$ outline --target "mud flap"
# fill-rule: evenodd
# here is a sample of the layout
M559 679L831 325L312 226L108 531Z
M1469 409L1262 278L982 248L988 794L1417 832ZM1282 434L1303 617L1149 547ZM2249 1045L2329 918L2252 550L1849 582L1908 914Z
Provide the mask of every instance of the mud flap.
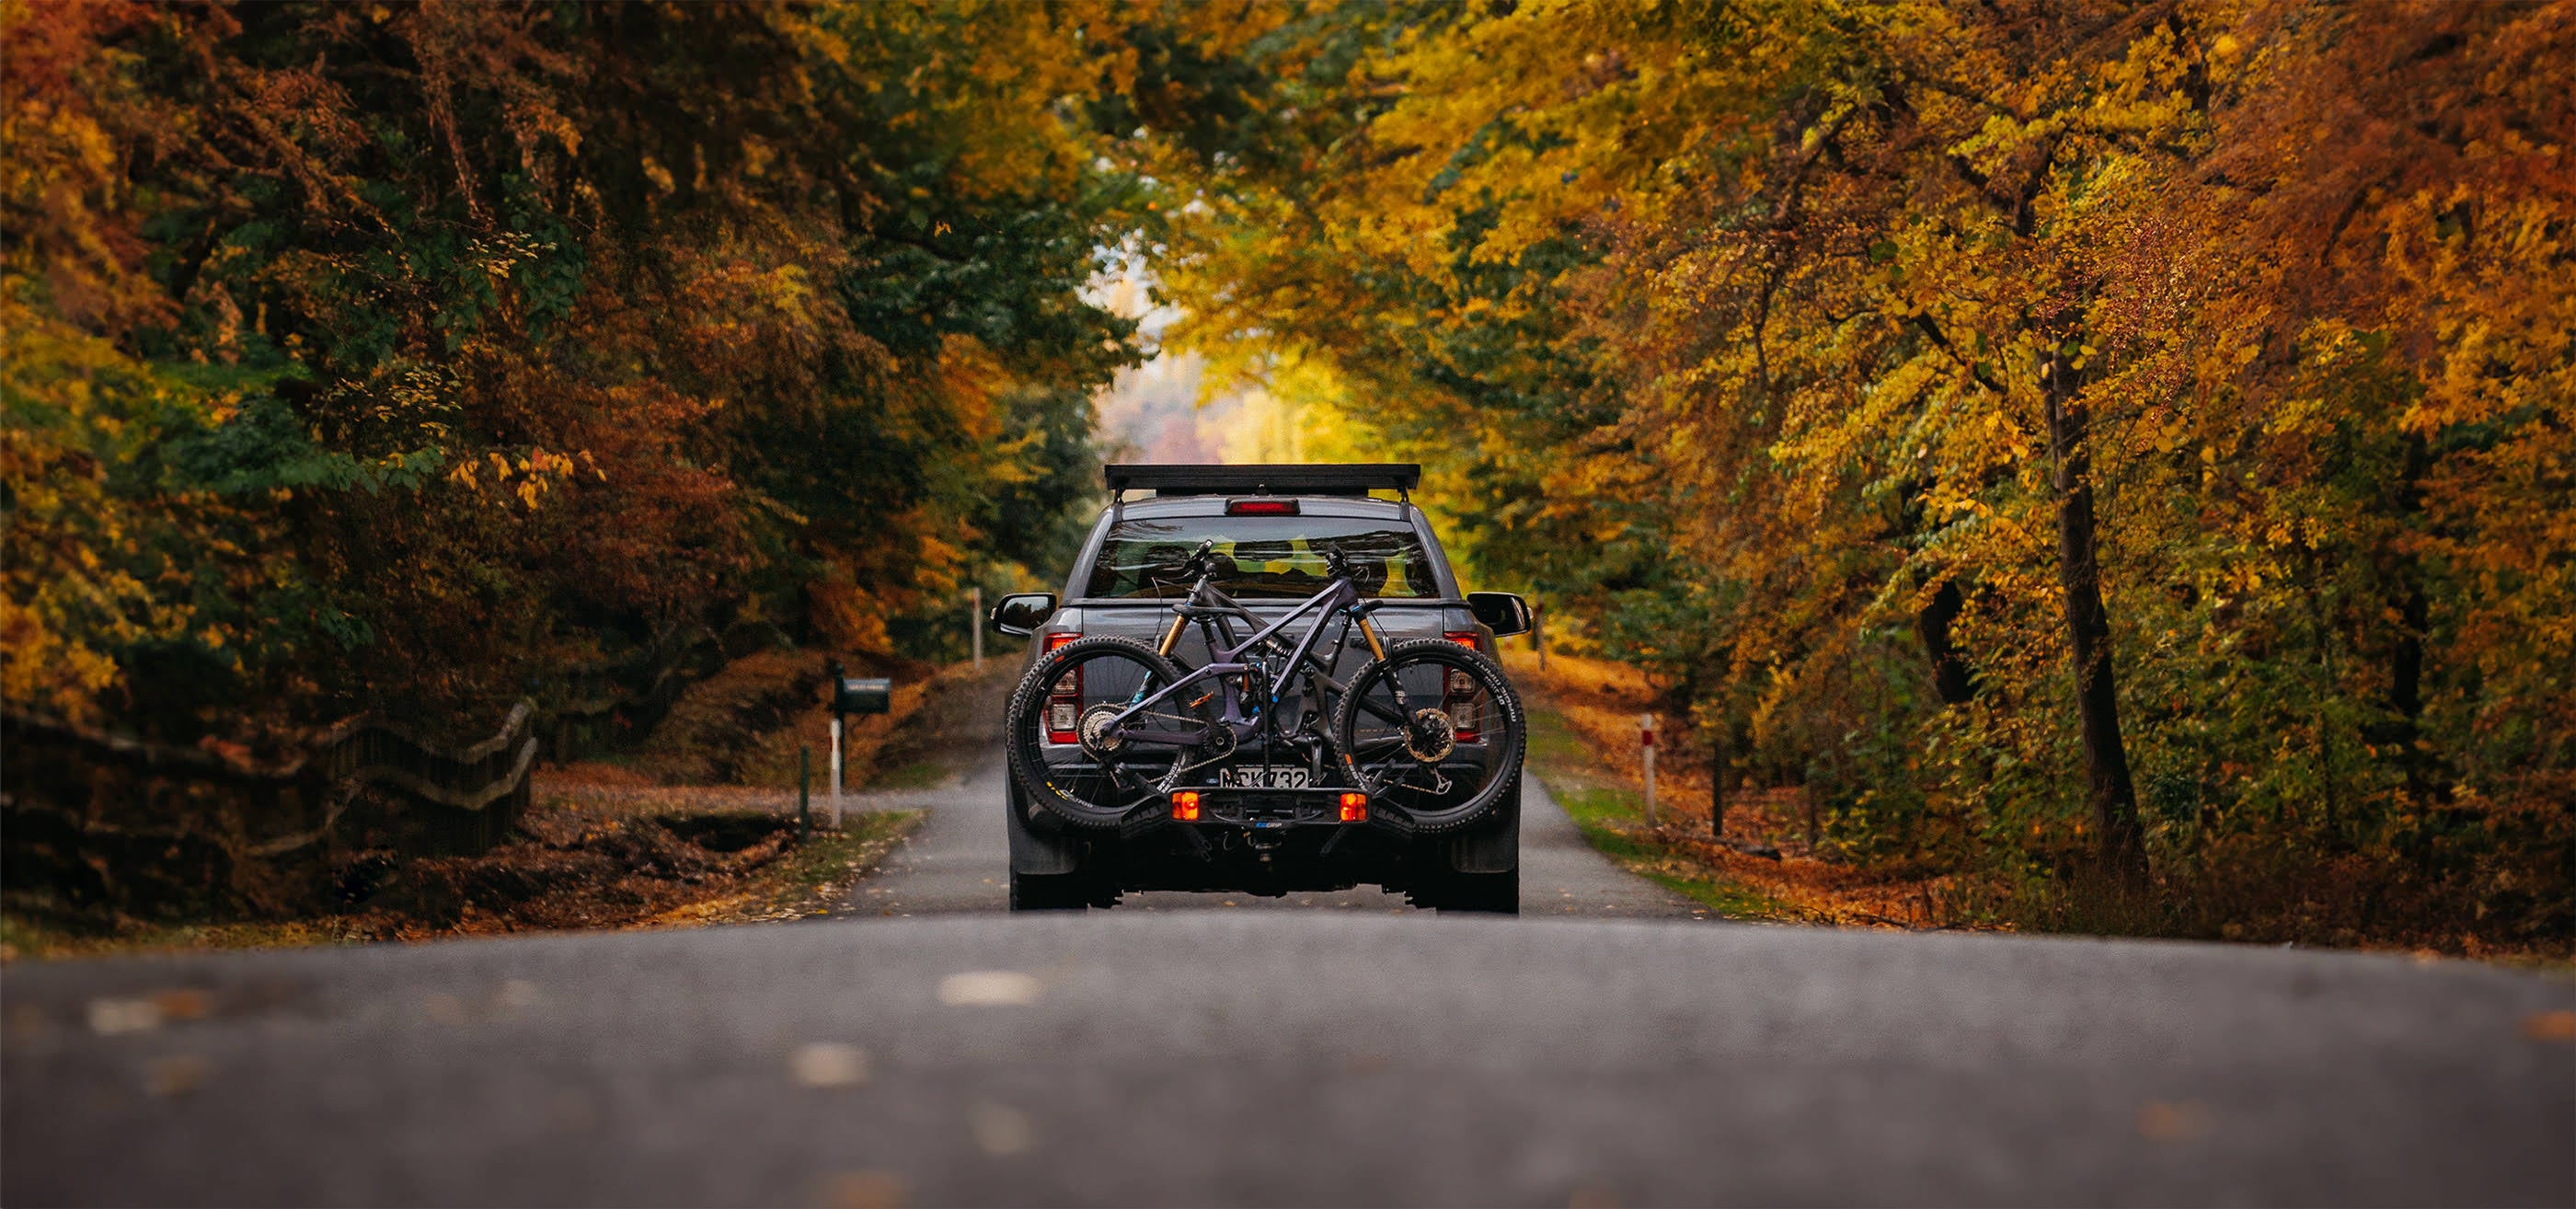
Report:
M1486 818L1455 833L1449 840L1449 863L1452 870L1461 873L1502 873L1517 870L1522 793L1525 787L1524 774L1516 770L1513 788L1494 804Z
M1016 873L1036 875L1068 874L1077 871L1082 849L1080 840L1063 832L1051 819L1032 824L1029 805L1014 782L1007 788L1005 809L1011 871Z

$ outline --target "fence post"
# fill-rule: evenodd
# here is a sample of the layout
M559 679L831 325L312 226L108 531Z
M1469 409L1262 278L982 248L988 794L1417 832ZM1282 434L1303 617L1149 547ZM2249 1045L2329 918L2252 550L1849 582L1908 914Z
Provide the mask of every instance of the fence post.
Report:
M1533 649L1537 652L1539 670L1543 672L1547 669L1547 649L1544 636L1544 625L1545 611L1542 603L1534 603L1532 607L1532 619L1531 640Z
M828 777L829 810L831 827L837 832L842 828L843 816L842 791L843 757L842 745L843 719L836 713L831 720Z
M1656 798L1655 763L1655 743L1656 715L1647 714L1640 717L1645 816L1649 826L1659 826Z
M799 790L798 835L800 843L805 841L810 834L810 746L800 745L799 754Z
M974 668L980 672L984 664L983 635L983 596L980 586L970 587L970 605L968 623Z

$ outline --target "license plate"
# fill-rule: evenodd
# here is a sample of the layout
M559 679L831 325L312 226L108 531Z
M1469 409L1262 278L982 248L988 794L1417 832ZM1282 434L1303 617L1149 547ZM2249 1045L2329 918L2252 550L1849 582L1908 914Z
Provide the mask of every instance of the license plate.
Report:
M1237 767L1220 770L1220 785L1232 788L1283 789L1304 789L1310 785L1310 770L1299 768Z

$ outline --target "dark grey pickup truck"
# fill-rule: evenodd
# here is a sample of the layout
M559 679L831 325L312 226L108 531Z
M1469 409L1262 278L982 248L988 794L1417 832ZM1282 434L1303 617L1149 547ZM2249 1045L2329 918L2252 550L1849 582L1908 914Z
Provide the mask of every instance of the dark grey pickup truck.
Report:
M1112 907L1124 890L1226 891L1270 895L1378 884L1426 908L1507 913L1517 911L1522 718L1495 654L1496 640L1529 629L1529 606L1511 593L1463 593L1423 512L1409 501L1416 465L1106 466L1112 503L1093 528L1061 592L1005 596L988 619L997 632L1030 639L1020 687L1013 697L1013 770L1006 807L1014 910ZM1081 793L1074 764L1097 765L1099 794Z

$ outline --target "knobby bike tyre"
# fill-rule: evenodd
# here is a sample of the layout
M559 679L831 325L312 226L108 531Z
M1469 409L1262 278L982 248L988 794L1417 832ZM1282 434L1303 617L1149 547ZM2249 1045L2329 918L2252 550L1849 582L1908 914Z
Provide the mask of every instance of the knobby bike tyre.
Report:
M1467 826L1483 817L1515 784L1524 753L1526 723L1522 705L1500 668L1478 652L1451 640L1426 638L1398 642L1354 674L1337 710L1334 737L1345 776L1375 799L1407 810L1419 834L1439 834ZM1426 710L1437 712L1447 725L1445 738L1436 720L1422 717ZM1479 784L1460 786L1461 777L1479 777Z
M1078 740L1084 724L1097 710L1117 708L1177 682L1183 676L1171 662L1142 643L1112 636L1077 639L1042 656L1015 688L1004 718L1009 771L1031 799L1073 825L1090 828L1114 827L1133 808L1160 795L1155 788L1190 753L1187 748L1130 748L1106 753ZM1175 700L1155 714L1169 726L1206 725L1204 712ZM1075 743L1054 742L1050 709L1071 702Z

